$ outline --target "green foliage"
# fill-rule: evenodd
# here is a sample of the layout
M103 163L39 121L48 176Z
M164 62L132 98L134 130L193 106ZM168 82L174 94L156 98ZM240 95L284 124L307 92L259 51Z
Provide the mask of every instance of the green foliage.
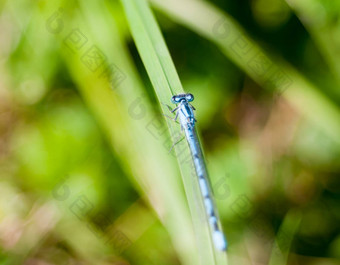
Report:
M0 264L227 264L225 256L214 253L191 165L186 163L187 147L183 140L169 155L170 147L180 136L179 126L163 116L168 110L162 103L169 104L172 94L191 91L195 96L197 124L224 230L229 241L228 264L252 264L258 262L274 265L289 264L338 264L340 256L339 215L340 130L339 63L339 28L340 4L336 1L306 0L293 1L275 0L238 1L150 0L150 8L145 0L99 1L38 1L19 0L0 2L0 236Z

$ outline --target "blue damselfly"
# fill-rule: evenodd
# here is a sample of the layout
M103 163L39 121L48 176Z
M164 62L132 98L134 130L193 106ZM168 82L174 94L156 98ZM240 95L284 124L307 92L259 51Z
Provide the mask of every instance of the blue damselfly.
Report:
M187 140L191 153L196 173L199 183L200 190L205 207L206 214L209 222L212 239L216 248L223 251L227 249L227 242L221 228L220 221L218 216L217 209L214 202L213 195L203 155L196 131L195 126L196 120L194 114L195 108L189 103L194 100L194 96L190 93L186 94L182 94L174 95L170 101L178 106L170 111L176 114L174 120L177 121L178 116L181 127L181 130L185 132L185 136Z

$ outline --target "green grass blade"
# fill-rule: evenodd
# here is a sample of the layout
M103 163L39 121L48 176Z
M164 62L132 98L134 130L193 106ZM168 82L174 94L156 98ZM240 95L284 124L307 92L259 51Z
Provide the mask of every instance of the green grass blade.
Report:
M338 1L332 1L328 3L326 1L312 0L306 0L288 1L286 0L287 4L291 7L309 32L317 45L324 58L330 67L330 68L333 73L334 77L336 77L338 82L340 81L340 58L339 43L338 39L339 35L338 31L339 23L329 18L337 14L339 17L340 11L340 5Z
M296 210L292 210L288 212L280 228L276 239L274 245L270 259L269 265L283 265L288 264L288 257L290 249L294 236L296 232L299 227L301 220L301 213Z
M192 257L197 255L194 246L194 237L191 222L174 159L167 154L167 149L162 146L166 136L164 135L158 140L147 130L146 125L155 120L155 115L145 95L145 91L127 54L127 49L120 38L114 17L108 10L113 7L105 5L101 2L83 1L74 15L68 16L69 10L66 4L52 2L56 5L48 10L44 16L47 18L62 6L64 10L62 19L64 27L58 34L46 32L47 35L55 34L51 36L60 43L61 48L60 52L74 82L77 86L82 97L97 119L109 141L124 170L141 194L154 208L169 233L170 238L183 264L192 264ZM110 88L110 83L104 78L98 78L98 72L93 72L85 66L81 59L85 49L76 49L71 52L65 44L65 39L74 28L79 28L89 41L88 46L95 45L104 53L109 63L114 62L127 77L118 87ZM131 108L137 101L144 114L140 117L135 117L131 112ZM167 241L159 249L169 249ZM40 27L46 27L43 22Z
M129 25L136 44L157 96L160 103L169 103L171 96L178 93L183 93L183 89L169 53L157 24L145 0L122 0ZM197 241L200 264L226 264L226 259L224 254L220 253L216 253L209 235L209 225L205 215L204 206L202 201L197 199L194 191L199 189L197 182L193 179L191 161L184 163L182 158L185 156L187 161L190 151L186 143L183 142L175 146L177 156L182 175L183 182L192 216L197 237ZM174 136L179 134L177 125L172 122L167 120L169 130L174 142L178 139ZM166 107L161 105L163 113L169 112Z
M129 153L133 153L140 157L136 158L129 155L130 166L138 170L132 174L135 176L141 175L137 180L144 192L151 202L155 201L153 193L157 190L157 204L162 201L163 206L166 210L156 205L153 205L165 226L168 230L172 239L174 246L178 253L180 258L184 264L190 264L189 261L195 253L195 249L190 245L193 241L192 230L184 199L179 189L178 177L176 179L177 170L173 168L174 165L169 157L165 148L159 144L165 141L165 136L157 142L145 127L145 122L153 119L155 115L151 109L151 106L146 97L140 97L141 103L145 108L148 117L141 119L132 119L126 115L123 120L128 124L123 136L132 134L132 141L127 141L125 148L132 149ZM107 9L115 10L118 7L112 6L106 6L98 2L84 1L81 5L81 9L85 18L89 24L95 40L97 41L101 48L109 58L122 68L128 78L117 89L120 96L120 100L125 106L118 112L126 114L126 110L138 98L145 93L145 89L142 85L131 62L128 58L126 48L118 41L118 37L112 38L112 34L115 36L119 36L115 21L111 18L114 17ZM97 102L97 108L99 108L100 101L96 100L89 93L88 97ZM148 168L148 173L141 174L140 168ZM150 190L145 188L145 183L154 190L150 195ZM168 178L161 178L166 171ZM125 141L122 139L117 139L115 143ZM98 13L103 15L99 18L94 14ZM135 142L136 146L131 145L131 142ZM112 124L112 131L116 125ZM162 218L164 214L168 218ZM98 11L93 14L93 10ZM110 124L108 120L106 124Z
M207 2L199 0L150 0L155 6L169 16L174 20L214 43L215 43L226 56L237 65L256 82L263 87L269 90L273 90L284 97L311 121L316 125L321 128L336 142L340 145L340 112L339 108L308 81L295 69L281 58L276 58L265 51L253 40L249 37L245 30L235 21L229 16L217 8ZM279 74L282 78L277 78ZM313 105L313 111L310 110Z

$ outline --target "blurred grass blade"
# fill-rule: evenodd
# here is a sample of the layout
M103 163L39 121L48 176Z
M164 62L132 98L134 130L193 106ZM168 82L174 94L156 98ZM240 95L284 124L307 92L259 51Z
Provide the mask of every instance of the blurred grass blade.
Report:
M340 46L339 37L340 36L339 29L340 23L329 18L335 14L340 15L340 6L339 1L332 1L328 3L326 1L312 0L302 0L288 1L286 0L287 4L292 8L300 19L300 20L309 32L315 41L325 60L326 60L338 82L340 81L340 53L339 44ZM336 89L338 96L339 94L338 89Z
M160 103L168 103L173 94L183 93L183 89L169 53L157 24L145 0L122 0L130 28L141 57L148 73ZM183 181L197 236L198 252L200 256L199 260L200 264L226 264L225 256L221 253L217 253L214 248L209 234L209 224L206 218L202 200L197 200L193 191L193 187L198 191L198 186L197 182L193 181L190 154L187 144L184 142L175 146L177 156L182 175ZM178 139L174 136L179 134L178 127L172 122L167 120L168 127L174 143ZM163 112L168 114L168 109L162 105ZM183 154L186 154L186 158L187 162L183 162Z
M195 254L195 250L192 244L194 240L189 216L184 197L179 188L179 178L176 177L178 171L174 166L172 159L169 159L166 148L159 144L166 140L167 135L159 135L160 139L156 140L146 127L145 122L149 123L155 120L155 115L151 108L150 103L144 95L145 90L140 81L133 66L132 61L128 56L127 50L118 38L119 34L114 19L120 11L118 6L105 5L99 2L87 1L81 2L81 9L85 18L89 24L94 37L100 47L108 57L118 65L126 75L127 79L115 90L119 96L119 100L125 106L118 110L124 117L124 121L127 125L124 133L119 136L115 142L115 145L125 141L124 149L128 149L128 160L130 167L134 170L133 174L159 216L162 222L167 229L173 242L173 244L183 264L190 264L191 257ZM126 112L136 102L140 102L139 104L145 111L145 117L141 118L133 118L131 114ZM117 130L115 125L107 121L107 125L111 127L110 130ZM101 103L91 96L91 100L95 100L98 109ZM126 141L126 136L131 134L132 140ZM166 171L168 178L160 178ZM117 13L110 14L109 10L113 10ZM95 14L101 14L100 18ZM121 159L127 159L123 155ZM117 36L112 39L112 35ZM134 141L134 145L130 144Z
M14 83L15 81L15 95L19 97L21 102L31 104L39 101L46 94L52 79L55 74L58 63L58 56L54 53L55 43L51 34L44 34L47 30L40 25L45 25L45 19L38 5L29 6L28 4L9 1L3 7L5 13L10 14L11 18L17 24L19 28L15 34L19 42L16 46L12 47L14 53L20 55L21 57L17 56L10 59L11 63L10 65ZM26 93L20 89L20 84L24 82L34 84L30 89L31 93ZM37 29L41 30L37 35ZM17 60L21 63L17 64Z
M90 45L95 43L98 48L103 51L108 58L108 62L114 62L127 77L118 87L111 87L111 82L103 78L98 78L98 73L90 70L81 60L82 50L75 49L71 54L68 48L61 50L73 80L76 84L82 96L100 123L120 161L121 165L134 184L138 183L137 188L141 194L146 196L167 229L181 261L185 264L191 264L192 258L196 254L193 245L194 239L190 219L177 176L177 170L169 157L165 148L160 143L162 139L156 140L154 135L147 130L146 123L154 122L155 116L151 109L149 102L145 99L144 90L133 68L124 46L121 41L112 16L105 5L101 2L84 1L79 8L86 20L80 18L79 14L75 15L66 23L67 10L65 10L65 28L63 34L58 35L60 42L64 41L63 37L77 27L88 38ZM131 109L138 101L143 116L136 117ZM167 172L167 178L163 177L164 172ZM89 24L90 31L86 25ZM93 32L91 36L88 31ZM101 16L97 17L99 12ZM94 10L98 12L90 12Z
M334 141L340 144L340 112L338 107L326 97L297 71L281 58L275 58L265 51L253 40L252 40L241 26L229 16L212 5L204 1L198 0L150 0L155 6L179 23L185 26L216 44L225 55L260 85L269 90L274 90L275 94L280 94L284 97L310 120L325 131ZM313 111L310 110L313 105Z
M273 248L270 259L269 265L283 265L288 264L288 257L290 250L291 245L295 234L299 227L301 220L301 213L296 210L290 210L287 214L280 228L276 239Z

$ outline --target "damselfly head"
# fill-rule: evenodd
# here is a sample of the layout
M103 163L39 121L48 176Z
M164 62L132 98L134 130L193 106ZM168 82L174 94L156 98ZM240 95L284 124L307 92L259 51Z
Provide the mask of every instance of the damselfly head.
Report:
M194 100L194 98L193 94L189 93L185 94L181 94L175 95L171 98L171 102L175 104L177 104L181 102L183 100L188 101L186 102L190 102Z

